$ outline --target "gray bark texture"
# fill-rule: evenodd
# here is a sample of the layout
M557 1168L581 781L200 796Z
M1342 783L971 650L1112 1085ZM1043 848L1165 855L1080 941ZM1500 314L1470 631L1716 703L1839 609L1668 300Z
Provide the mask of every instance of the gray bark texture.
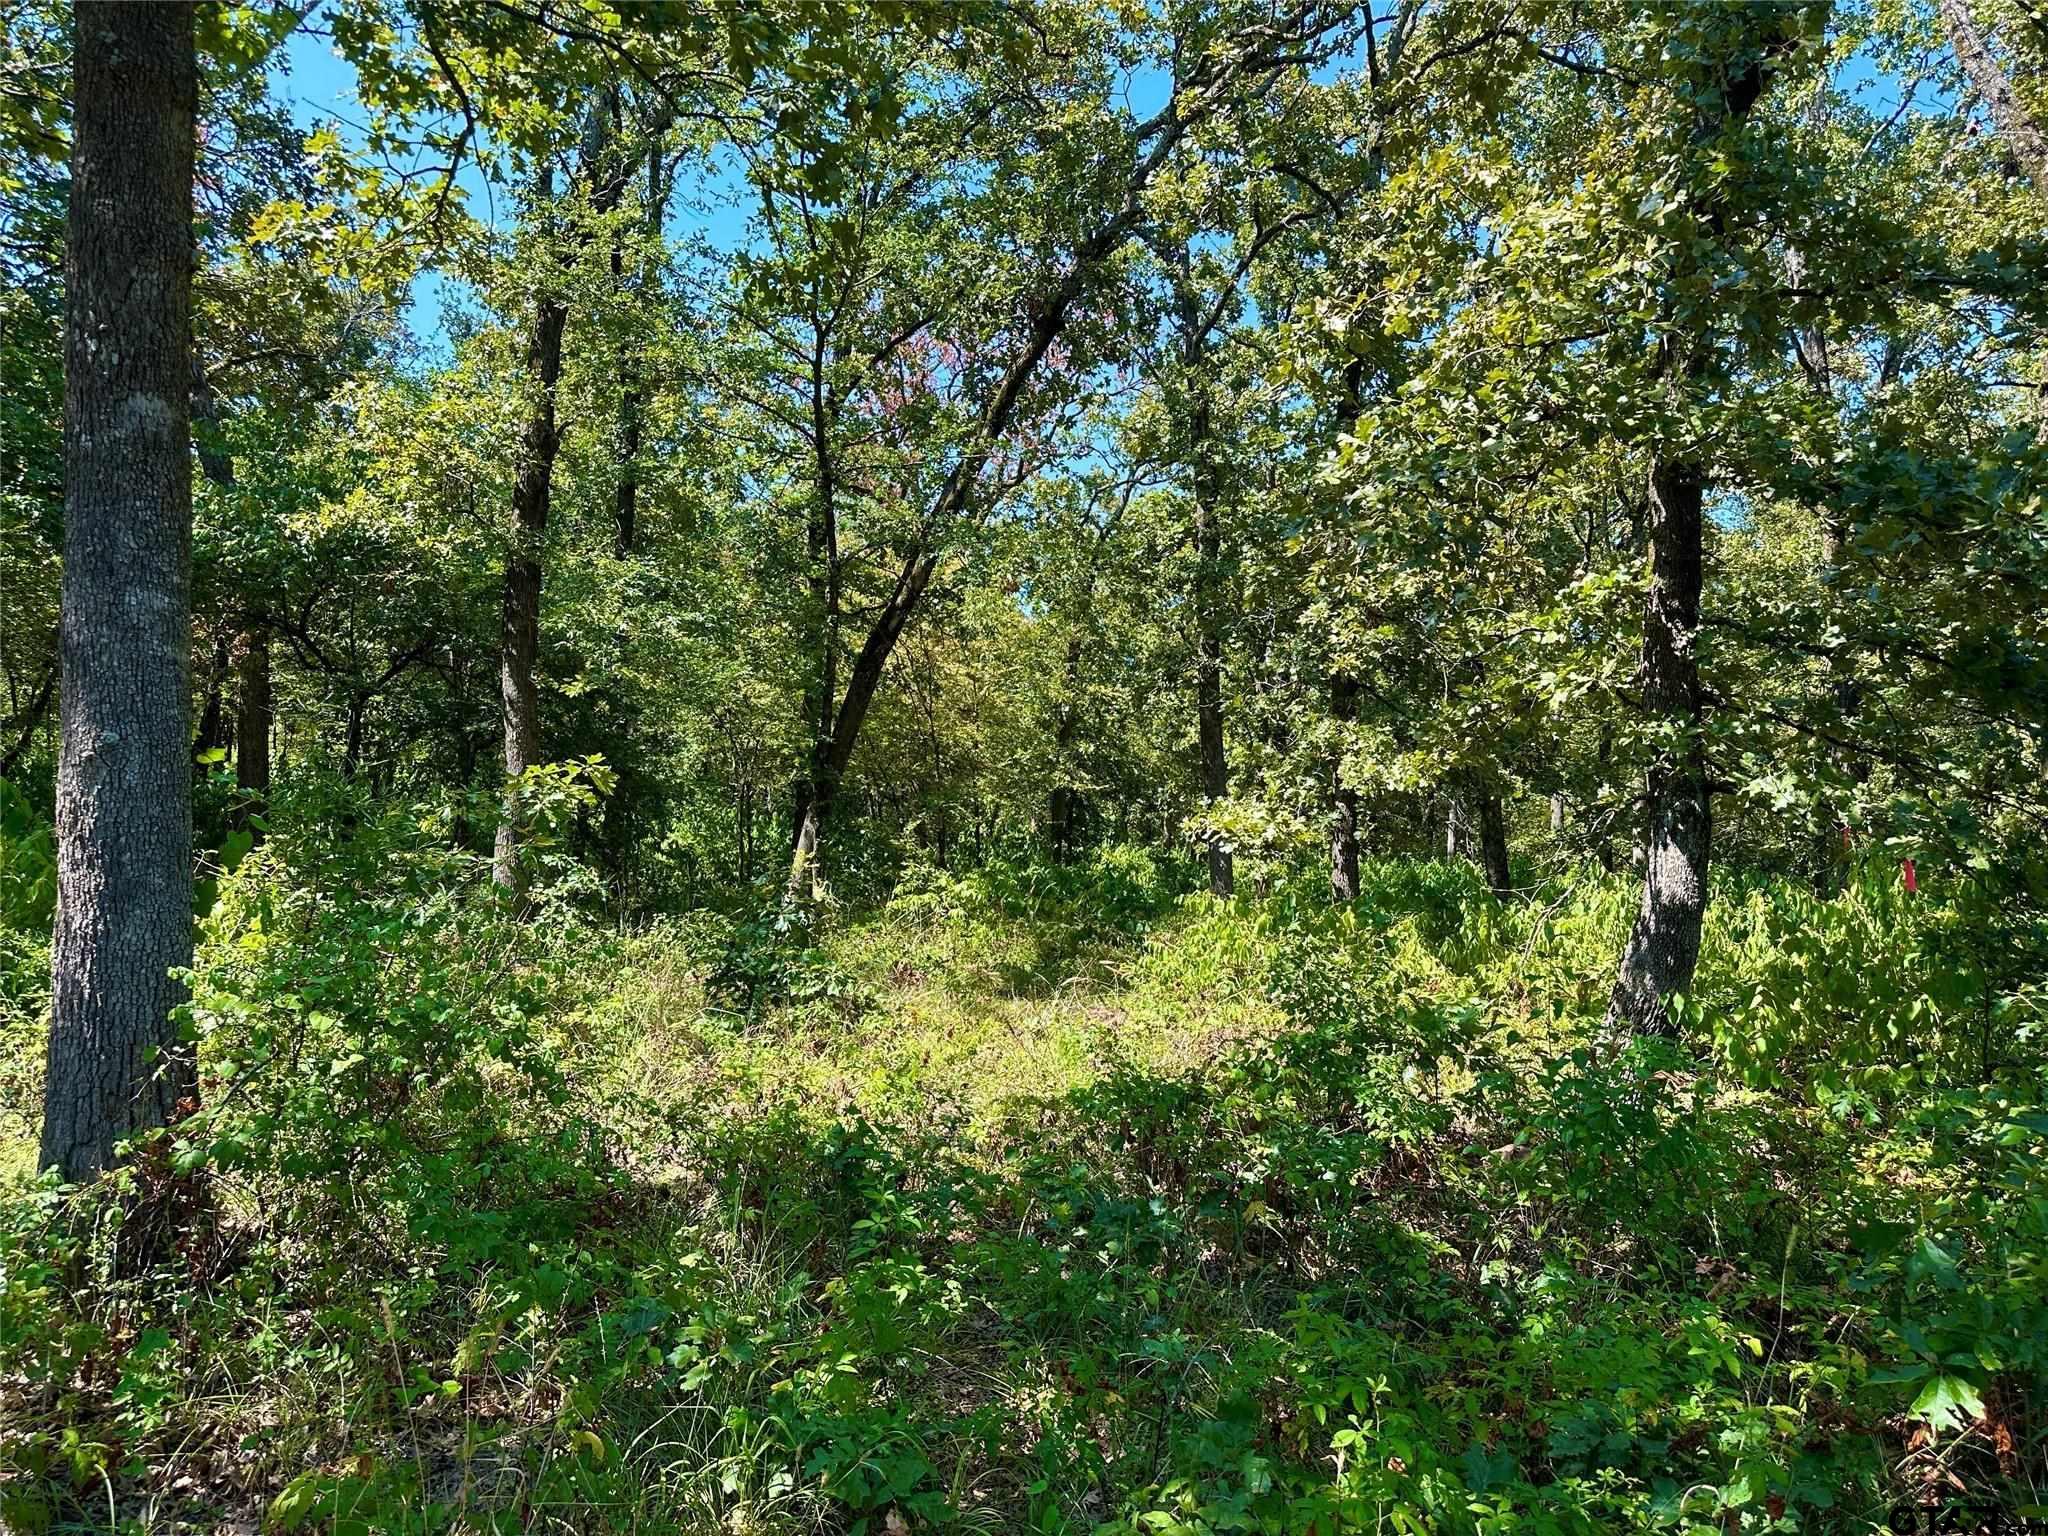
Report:
M2048 195L2048 130L2032 116L2015 91L2008 76L1977 25L1968 0L1939 0L1939 7L1956 56L1976 94L1992 116L1993 123L2015 164L2044 195Z
M108 1168L118 1139L172 1122L196 1098L196 1077L172 1019L186 992L170 973L192 962L190 751L191 326L192 204L196 85L193 6L122 0L77 6L72 184L66 247L65 537L61 600L61 742L56 795L59 897L53 949L53 998L40 1163L79 1181Z
M1678 725L1682 740L1653 760L1648 773L1644 895L1610 999L1609 1023L1639 1034L1673 1035L1677 1028L1665 1002L1670 994L1690 988L1700 948L1711 832L1710 795L1702 727L1704 703L1696 648L1703 577L1703 474L1696 464L1658 461L1651 474L1651 580L1645 616L1642 659L1645 714Z
M1691 988L1701 942L1711 838L1711 790L1705 744L1706 704L1697 652L1703 587L1706 466L1689 455L1660 448L1650 462L1648 506L1651 571L1644 615L1641 661L1644 716L1675 731L1659 747L1647 770L1642 854L1644 888L1641 906L1621 958L1606 1017L1610 1030L1669 1037L1678 1031L1666 1000ZM1760 12L1759 51L1728 76L1717 104L1699 123L1692 143L1701 152L1721 134L1746 120L1769 83L1790 39ZM1679 368L1690 382L1704 365L1703 350L1667 344L1664 366ZM1695 206L1715 236L1725 233L1726 208L1708 196Z

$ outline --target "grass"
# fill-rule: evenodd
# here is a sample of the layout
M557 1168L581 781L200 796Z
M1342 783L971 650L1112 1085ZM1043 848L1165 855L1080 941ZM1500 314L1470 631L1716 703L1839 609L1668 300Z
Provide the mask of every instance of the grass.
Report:
M698 916L627 938L557 924L522 933L409 887L350 901L305 895L284 854L247 874L214 922L199 989L211 1063L246 1087L209 1125L219 1222L177 1265L121 1276L113 1207L24 1189L10 1202L0 1285L5 1518L18 1529L757 1532L1214 1532L1948 1529L1986 1509L2018 1522L2048 1501L2041 1386L2048 1355L2048 1216L2038 998L2027 982L1952 964L1972 919L1961 896L1909 905L1880 872L1828 903L1765 880L1721 892L1683 1050L1614 1046L1595 1027L1630 892L1586 874L1502 906L1455 866L1384 861L1353 908L1330 912L1308 884L1230 906L1180 894L1176 872L1115 852L1088 869L913 873L887 907L792 933Z

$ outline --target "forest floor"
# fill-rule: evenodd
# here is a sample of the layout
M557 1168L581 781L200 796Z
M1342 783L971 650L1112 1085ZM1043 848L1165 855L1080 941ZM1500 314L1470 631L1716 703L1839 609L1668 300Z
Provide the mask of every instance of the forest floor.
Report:
M2048 1188L2039 997L2031 982L1967 989L1961 918L1880 871L1828 902L1778 880L1721 892L1683 1045L1617 1045L1599 1033L1602 979L1630 913L1626 883L1581 873L1502 905L1458 866L1385 861L1353 907L1332 911L1308 883L1230 905L1180 895L1141 854L1109 854L1082 871L1011 868L909 880L883 909L806 934L698 917L628 938L557 927L537 938L415 888L291 900L252 870L214 918L197 988L215 1099L203 1157L214 1205L152 1269L124 1261L113 1209L19 1184L0 1234L0 1522L14 1530L1132 1532L1953 1530L2048 1517Z

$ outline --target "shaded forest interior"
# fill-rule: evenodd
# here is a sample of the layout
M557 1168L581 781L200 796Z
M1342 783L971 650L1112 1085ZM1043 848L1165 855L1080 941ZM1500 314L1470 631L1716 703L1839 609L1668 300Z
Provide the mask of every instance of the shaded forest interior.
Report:
M2048 1521L2048 21L2037 0L764 0L749 7L579 0L3 0L0 42L0 1530L31 1532L1315 1533L2008 1531Z

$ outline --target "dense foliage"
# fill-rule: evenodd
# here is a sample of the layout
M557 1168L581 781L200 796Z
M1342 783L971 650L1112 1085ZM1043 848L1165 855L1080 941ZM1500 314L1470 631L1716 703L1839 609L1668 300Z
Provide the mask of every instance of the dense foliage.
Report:
M1909 894L1888 861L1861 867L1827 900L1776 877L1731 879L1718 891L1686 1048L1601 1045L1599 973L1628 922L1627 882L1582 869L1501 905L1469 868L1433 861L1368 860L1358 901L1340 910L1300 879L1255 904L1219 905L1150 853L1108 847L1079 864L911 870L886 907L803 946L758 924L704 913L625 935L562 911L517 925L416 821L367 810L345 843L280 832L225 881L202 945L194 1011L212 1073L210 1105L184 1143L213 1168L217 1207L166 1271L119 1281L122 1229L108 1201L17 1200L4 1240L10 1520L28 1529L193 1523L252 1506L278 1529L1007 1529L1151 1531L1910 1529L2039 1502L2039 1391L2048 1339L2048 1093L2038 1044L2048 998L1976 953L1991 924L1967 891Z
M178 1028L198 1094L82 1184L40 1154L63 847L66 248L78 13L0 2L0 1525L11 1531L1329 1532L2013 1530L2048 1513L2048 25L2030 0L1388 0L631 5L581 0L337 0L199 5L192 346L191 780L197 941Z

